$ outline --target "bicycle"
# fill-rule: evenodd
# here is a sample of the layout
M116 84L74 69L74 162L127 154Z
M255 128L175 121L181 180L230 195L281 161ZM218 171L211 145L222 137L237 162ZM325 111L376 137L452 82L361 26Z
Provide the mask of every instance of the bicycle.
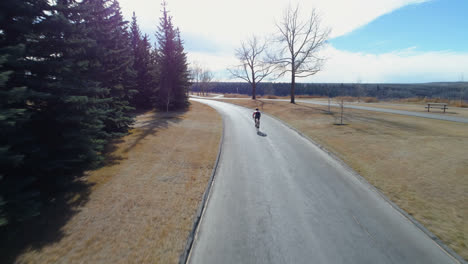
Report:
M258 119L255 119L254 123L255 121L255 126L258 130L259 129L260 123L260 119L256 118Z
M260 125L260 120L261 114L258 109L259 108L256 108L254 113L252 115L253 118L255 123L255 126L258 130Z

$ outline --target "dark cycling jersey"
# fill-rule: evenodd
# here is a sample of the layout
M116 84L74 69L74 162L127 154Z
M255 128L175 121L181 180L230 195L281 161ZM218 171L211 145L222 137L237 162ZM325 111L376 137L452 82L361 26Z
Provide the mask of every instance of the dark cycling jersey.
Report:
M261 113L259 111L255 111L253 114L254 118L256 119L260 119Z

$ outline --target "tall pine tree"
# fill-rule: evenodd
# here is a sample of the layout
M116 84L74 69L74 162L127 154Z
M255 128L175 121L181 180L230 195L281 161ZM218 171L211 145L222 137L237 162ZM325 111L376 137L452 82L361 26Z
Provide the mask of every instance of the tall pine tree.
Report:
M0 173L0 187L2 223L22 220L34 215L38 214L40 205L49 200L50 196L71 179L67 176L95 161L105 142L99 140L104 126L102 112L96 111L104 91L88 80L88 63L83 60L83 46L88 45L89 40L83 39L80 24L72 21L79 13L75 1L58 0L53 3L47 0L21 1L6 0L1 2L0 12L7 12L1 14L0 49L2 53L0 75L1 80L0 119L0 151L2 166Z
M0 107L0 164L1 168L0 175L0 225L6 224L14 218L26 217L37 214L37 207L39 203L34 201L38 194L30 188L35 179L34 175L22 175L19 171L24 165L25 156L32 150L27 146L32 143L31 134L26 129L30 122L33 112L27 103L32 94L32 90L26 84L26 76L31 74L29 67L30 62L26 60L29 56L27 48L30 44L29 37L35 34L33 25L42 18L44 9L47 5L47 1L22 1L6 0L0 2Z
M109 137L115 137L120 136L127 132L129 127L133 120L131 116L132 108L129 103L135 92L135 85L133 81L136 73L133 70L133 59L131 47L131 40L127 28L127 24L123 19L118 2L115 0L83 0L81 5L85 11L82 18L84 21L88 38L93 40L95 44L88 48L88 58L93 73L92 80L98 82L101 87L107 91L106 97L107 99L106 103L101 105L102 109L107 112L104 122L105 126L105 131Z
M176 89L176 98L180 98L178 102L179 105L184 106L188 105L189 88L191 84L190 81L190 73L188 68L187 57L183 46L183 42L180 36L180 31L178 27L176 30L176 86L179 89Z
M151 58L151 46L149 42L148 37L146 34L142 37L137 21L136 13L133 13L131 28L131 42L134 60L133 61L133 68L136 73L135 85L138 92L134 97L132 101L133 106L140 109L147 109L151 107L151 100L155 95L157 84L151 74L152 63Z
M186 56L180 36L179 30L174 28L172 21L172 17L168 14L166 2L163 2L163 6L162 15L156 36L158 41L159 75L159 88L158 99L155 105L159 108L168 111L172 109L180 109L186 107L188 104L188 99L187 90L189 86L188 73L188 68L186 60Z

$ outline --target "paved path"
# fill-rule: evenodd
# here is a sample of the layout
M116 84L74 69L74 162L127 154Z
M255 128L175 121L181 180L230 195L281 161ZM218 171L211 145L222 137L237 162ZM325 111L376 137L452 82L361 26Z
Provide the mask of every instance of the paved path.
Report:
M209 105L218 110L223 117L225 126L222 152L211 193L196 236L189 260L190 263L364 263L457 263L423 232L387 202L372 188L343 165L278 121L265 115L262 118L260 133L255 130L251 110L230 104L211 100L192 99Z
M345 103L344 107L347 108L363 110L388 113L420 117L448 121L464 123L468 123L468 118L460 117L445 115L433 114L429 113L408 111L382 108L376 107L359 106ZM296 99L295 101L299 103L304 103L328 106L328 102L319 101L315 100L306 100ZM252 100L249 98L225 98L218 95L218 96L209 99L236 100ZM289 99L263 99L263 98L259 100L268 101L280 101L289 102ZM339 107L339 105L335 103L329 104L334 107ZM204 98L208 99L208 98L204 97L192 96L194 98L200 98L198 99Z
M458 117L454 116L442 115L428 113L408 111L391 109L364 106L360 106L348 104L345 103L345 107L348 108L363 110L390 113L404 115L420 117L434 119L449 121L464 123L468 123L468 118ZM296 100L296 102L315 104L321 105L328 106L328 103L314 100ZM331 106L339 107L339 105L335 103L332 103ZM288 99L284 101L289 101Z

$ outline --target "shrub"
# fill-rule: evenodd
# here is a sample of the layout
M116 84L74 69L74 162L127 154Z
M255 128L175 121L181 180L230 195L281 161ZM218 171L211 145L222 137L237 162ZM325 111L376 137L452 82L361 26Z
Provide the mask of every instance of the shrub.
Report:
M362 100L367 103L375 103L380 101L375 97L363 97Z

